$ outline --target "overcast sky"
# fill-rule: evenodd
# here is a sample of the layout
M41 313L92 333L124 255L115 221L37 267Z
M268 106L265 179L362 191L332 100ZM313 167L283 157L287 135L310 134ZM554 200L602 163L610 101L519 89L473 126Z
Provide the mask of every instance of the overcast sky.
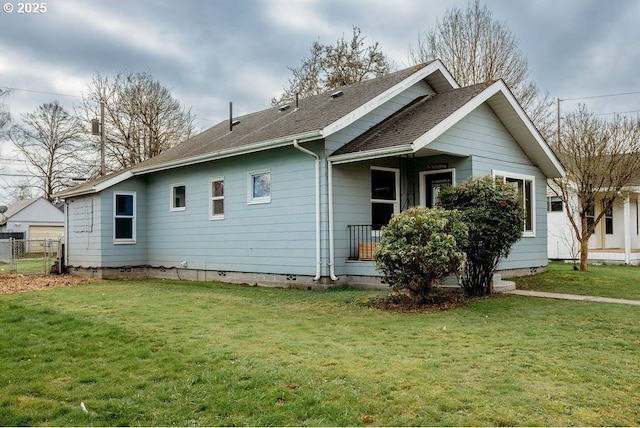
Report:
M13 0L1 0L5 10L0 13L0 88L14 88L6 100L15 121L21 114L34 111L40 104L57 100L71 111L96 73L113 77L118 71L149 72L197 117L196 126L202 131L227 117L228 102L233 101L235 116L270 107L271 98L278 95L291 76L287 67L297 67L315 40L332 45L341 37L350 38L353 25L359 26L368 44L379 43L382 50L400 69L409 65L408 52L417 43L418 35L432 28L453 5L466 9L467 0L183 0L163 1L141 0L55 0L45 2L46 10L42 13L20 13L20 3ZM579 101L588 104L598 115L619 112L640 112L640 0L486 0L487 5L497 20L505 22L520 42L520 47L528 61L532 80L554 98L573 99L562 102L562 109L574 109ZM17 178L4 175L22 166L9 160L13 155L10 142L0 142L0 205L11 202L6 190ZM629 95L596 97L633 92Z

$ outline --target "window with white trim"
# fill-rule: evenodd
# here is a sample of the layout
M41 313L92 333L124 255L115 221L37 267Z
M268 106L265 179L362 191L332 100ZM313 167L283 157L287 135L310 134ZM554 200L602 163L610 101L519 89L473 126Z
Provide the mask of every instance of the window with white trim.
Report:
M526 175L497 171L493 171L494 178L501 179L506 183L513 187L522 205L524 212L524 219L521 228L523 237L535 237L535 177Z
M561 197L557 196L548 196L547 199L547 212L562 212L563 210L563 200Z
M170 211L184 211L186 208L186 184L175 184L171 186L170 194L171 192L171 200Z
M114 243L119 244L131 244L136 242L136 192L114 192Z
M263 170L261 171L256 171L248 173L248 204L254 204L267 203L271 202L271 174L270 170Z
M379 230L388 223L392 216L399 212L399 170L390 168L372 167L371 170L371 222L373 230Z
M224 178L216 178L211 180L210 185L210 219L215 220L224 219Z

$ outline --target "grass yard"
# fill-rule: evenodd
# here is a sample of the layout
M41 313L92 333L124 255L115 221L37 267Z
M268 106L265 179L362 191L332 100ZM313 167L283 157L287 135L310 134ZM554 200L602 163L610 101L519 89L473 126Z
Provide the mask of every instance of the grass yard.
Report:
M547 272L531 276L516 278L516 284L518 289L586 295L640 300L640 266L613 265L589 266L589 270L585 272L574 271L571 263L554 262L549 264Z
M429 313L390 313L368 308L364 303L381 293L346 290L326 292L230 286L216 283L165 281L111 281L0 296L0 425L165 425L297 425L374 425L378 426L437 425L640 425L640 308L623 305L505 296L479 300L468 307ZM571 272L555 272L556 266L546 276L570 283Z

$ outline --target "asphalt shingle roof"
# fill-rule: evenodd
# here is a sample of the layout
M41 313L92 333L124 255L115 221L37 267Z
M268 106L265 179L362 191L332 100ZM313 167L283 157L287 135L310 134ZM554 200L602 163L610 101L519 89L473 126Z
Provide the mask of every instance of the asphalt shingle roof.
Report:
M453 89L440 93L419 97L396 113L337 150L333 155L341 155L365 151L395 147L396 146L410 144L463 106L486 88L491 83L484 83L461 88Z
M321 94L300 99L297 110L293 104L287 110L281 110L279 106L234 118L238 123L230 132L228 119L207 130L136 166L141 167L153 166L244 147L250 147L258 143L301 134L322 129L349 113L400 82L426 65L422 64L358 83L338 88ZM335 91L342 91L342 96L330 97Z

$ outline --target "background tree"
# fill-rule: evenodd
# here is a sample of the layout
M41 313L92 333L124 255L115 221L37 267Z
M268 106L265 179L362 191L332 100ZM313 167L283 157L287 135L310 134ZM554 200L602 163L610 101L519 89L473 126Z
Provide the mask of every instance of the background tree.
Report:
M490 176L479 178L475 177L459 185L445 188L440 192L439 199L442 207L451 210L455 209L461 211L463 220L469 228L469 235L468 246L464 249L467 257L464 274L461 283L467 294L476 296L492 294L492 279L500 260L507 257L512 247L521 237L521 230L524 220L522 205L514 188L510 185L500 180L495 180Z
M382 273L383 280L396 290L407 289L421 301L425 301L429 292L438 281L451 274L458 274L464 265L468 231L459 212L440 209L431 209L424 207L412 207L392 218L387 226L383 227L381 239L374 254L377 269Z
M92 119L100 117L100 103L104 101L105 117L105 153L107 170L117 170L131 166L157 155L172 146L190 137L194 131L193 118L189 110L185 110L176 99L172 97L170 91L164 87L148 73L129 73L119 72L113 80L97 74L91 82L79 108L81 116L88 125ZM99 150L99 142L95 140L96 150Z
M580 247L580 270L587 271L588 242L595 229L608 210L612 210L615 204L621 202L625 196L625 187L632 184L633 179L637 179L640 169L640 118L632 119L616 115L609 121L597 117L583 105L579 105L577 110L566 115L562 122L560 139L552 147L567 171L565 178L554 179L554 185L550 187L563 199L565 210Z
M7 90L0 89L0 136L2 136L4 128L9 125L11 119L10 112L8 106L4 103L4 99L8 96L9 91Z
M73 177L83 177L87 171L84 140L85 133L79 121L56 102L50 103L45 103L39 106L35 112L22 115L21 123L10 128L9 135L11 140L19 151L26 159L27 170L35 176L33 185L42 191L47 200L53 200L53 194L65 188Z
M393 67L382 52L378 43L366 47L365 39L359 27L353 25L353 32L351 40L345 40L344 36L333 45L325 45L318 42L313 43L309 57L303 58L301 65L297 68L287 67L294 74L281 96L272 100L272 105L277 105L289 102L295 98L297 92L301 98L319 94L328 90L358 82L374 77L388 73Z
M490 10L476 0L469 3L466 10L462 10L455 6L447 11L442 20L438 20L435 28L419 35L417 48L410 48L409 57L413 63L420 63L439 58L461 86L466 86L503 79L543 136L549 139L553 134L554 127L553 108L553 100L547 93L543 94L530 79L527 60L518 45L518 40L505 23L495 20Z

